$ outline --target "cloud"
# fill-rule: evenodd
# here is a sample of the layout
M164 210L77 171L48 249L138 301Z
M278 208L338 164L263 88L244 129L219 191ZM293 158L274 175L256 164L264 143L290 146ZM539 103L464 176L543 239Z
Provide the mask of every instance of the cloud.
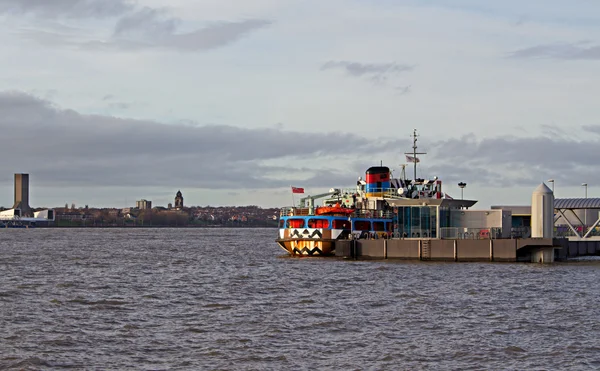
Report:
M103 50L135 50L157 48L184 51L201 51L220 47L236 41L248 33L270 25L272 21L257 19L247 19L239 21L227 21L215 22L203 28L187 32L177 32L183 23L180 19L170 16L167 8L138 7L134 3L122 0L62 0L56 1L34 0L0 0L0 13L31 13L37 15L57 17L61 16L76 18L99 17L116 18L113 32L104 39L99 38L97 33L88 35L83 29L53 24L36 24L16 30L15 33L24 39L45 45L64 46L86 49Z
M524 15L520 15L514 23L513 22L514 26L521 26L525 24L530 21L530 17L528 15L522 14Z
M352 134L322 132L318 134L287 131L275 128L251 129L229 126L186 124L168 125L148 120L134 120L101 115L84 115L72 110L58 108L49 101L19 92L0 92L0 132L9 133L0 149L0 157L13 159L0 163L0 172L11 173L24 168L48 185L69 186L170 186L176 185L221 189L272 188L289 186L290 180L306 174L303 184L318 183L319 179L313 177L319 171L329 174L320 179L320 186L330 186L333 179L344 179L349 182L355 176L332 166L321 166L327 157L348 156L348 148L352 148L352 156L376 153L383 146L393 146L394 141L369 140ZM308 161L315 166L304 167Z
M113 103L109 103L108 106L109 107L113 109L120 110L124 110L128 109L132 106L130 103L120 102L111 102Z
M452 181L465 180L485 185L511 187L527 185L535 185L548 178L554 178L566 185L575 185L581 182L582 178L591 183L600 183L600 166L596 160L600 141L600 125L591 125L580 128L597 135L589 135L582 141L572 139L568 136L516 137L508 136L489 138L477 138L472 135L432 142L431 162L437 164L430 169L435 173L450 175L445 178Z
M81 34L76 36L69 34L30 29L23 29L16 32L23 39L46 45L73 47L77 49L103 51L117 50L132 51L150 49L157 49L196 52L209 50L228 45L238 40L250 32L268 26L272 22L265 20L245 20L238 22L219 22L205 28L186 33L173 33L175 28L168 25L178 22L160 21L155 23L155 27L151 26L148 22L136 24L121 25L113 35L106 40L100 40Z
M125 49L134 48L159 48L186 51L195 51L208 50L229 44L241 38L246 34L258 29L268 26L272 23L266 20L252 19L235 22L218 22L204 28L185 33L177 33L177 29L181 21L175 18L168 17L163 10L144 8L138 12L120 19L117 24L112 39L106 42L95 41L87 45L92 47Z
M134 2L126 0L0 0L0 13L9 14L31 14L43 17L73 17L100 18L120 15L134 8Z
M148 37L153 38L173 34L178 26L179 20L166 16L166 10L154 8L145 7L118 20L114 32L115 36L129 36Z
M585 46L586 43L576 43L572 44L568 43L557 43L553 44L545 44L517 50L511 53L511 58L545 58L571 60L600 60L600 45Z
M0 162L0 173L30 172L44 187L96 187L136 187L142 190L152 187L175 187L220 190L275 189L297 184L315 189L327 189L333 186L351 186L358 176L380 159L393 159L385 165L402 163L401 153L410 150L408 135L401 135L403 128L397 128L396 133L379 138L368 138L349 133L288 131L276 125L268 128L249 129L237 126L201 125L190 121L169 125L150 120L138 120L102 115L89 115L58 107L48 100L19 92L0 92L0 131L6 134L0 150L0 156L12 160ZM447 185L463 181L481 186L510 189L519 186L534 186L549 177L566 186L579 184L583 181L593 184L600 184L600 167L597 163L597 150L600 146L600 125L587 125L577 129L588 134L582 141L561 134L560 128L546 126L548 135L539 137L504 137L479 138L472 134L458 138L432 139L427 134L419 149L428 152L420 164L420 173L439 176ZM106 101L111 102L115 98L108 96ZM400 168L396 166L396 177Z
M366 78L377 86L386 86L395 83L395 80L399 74L413 70L414 66L392 63L368 64L345 61L330 61L321 66L321 70L339 70L343 71L350 76L360 78ZM402 90L400 94L405 94L409 93L410 89L403 89L406 87L401 87L397 90Z
M73 46L78 44L72 35L73 34L56 32L34 29L29 29L26 28L15 31L18 36L27 41L32 41L41 44L45 46L62 46L69 45Z
M352 76L359 77L367 75L368 76L382 76L399 73L412 70L414 66L405 65L394 63L370 64L364 64L355 62L341 61L329 61L322 66L322 70L335 69L340 69Z
M246 20L238 22L219 22L205 28L186 33L175 33L177 21L173 20L156 20L156 22L138 20L134 21L130 19L126 21L122 19L117 26L114 34L106 41L94 39L85 40L85 36L80 35L76 38L71 35L39 30L22 30L18 32L22 38L47 45L59 45L91 50L122 50L131 51L149 49L160 49L196 52L210 50L233 43L252 31L268 26L272 22L265 20Z
M398 86L395 88L396 92L398 95L402 95L409 94L411 91L411 85L407 85L409 86Z

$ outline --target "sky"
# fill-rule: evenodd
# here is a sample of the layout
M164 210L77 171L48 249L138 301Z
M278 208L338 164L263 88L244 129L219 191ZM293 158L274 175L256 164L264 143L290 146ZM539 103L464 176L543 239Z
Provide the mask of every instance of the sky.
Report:
M536 186L553 178L556 197L591 197L600 197L600 67L600 3L596 0L531 0L525 1L437 0L113 0L0 0L0 206L13 207L13 173L30 173L30 203L32 207L88 206L93 207L127 207L142 199L152 200L154 206L166 206L181 189L185 206L286 206L298 201L289 186L302 187L312 196L334 187L352 188L369 167L384 164L398 177L412 144L410 135L417 128L420 159L418 177L440 177L446 194L460 198L459 182L465 182L464 198L479 200L476 209L496 205L527 205Z

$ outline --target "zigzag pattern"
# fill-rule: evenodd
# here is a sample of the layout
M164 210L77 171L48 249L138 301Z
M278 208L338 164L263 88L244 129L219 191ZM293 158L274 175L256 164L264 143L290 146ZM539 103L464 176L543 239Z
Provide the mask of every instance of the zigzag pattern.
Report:
M307 255L311 256L316 255L322 255L322 250L317 247L313 248L312 250L307 247L305 247L301 249L299 249L295 247L294 249L293 247L293 252L294 254L303 255Z
M290 237L303 238L316 238L322 238L322 232L316 229L311 233L308 229L304 229L301 233L299 229L296 229L291 232Z

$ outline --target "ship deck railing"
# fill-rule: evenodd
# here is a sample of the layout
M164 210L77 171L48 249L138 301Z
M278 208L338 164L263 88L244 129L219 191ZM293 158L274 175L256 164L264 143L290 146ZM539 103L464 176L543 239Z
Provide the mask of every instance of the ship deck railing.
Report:
M398 194L398 190L395 188L370 188L368 193L365 188L360 191L355 188L343 189L340 190L340 195L344 197L352 197L352 195L356 195L359 199L362 196L376 197L393 198L405 198L405 195L402 196ZM332 196L331 199L334 199L338 196Z
M412 198L413 191L417 191L415 198L424 199L436 198L436 191L432 189L427 189L411 188L405 193L399 194L397 188L370 188L368 192L364 186L360 192L356 189L341 189L339 194L343 197L351 197L355 194L359 199L361 196L370 197L375 197L395 199ZM332 196L330 200L334 199L338 196Z
M371 218L392 219L394 215L393 211L389 210L360 209L355 209L353 213L344 215L344 216L354 218ZM281 217L292 216L309 216L313 215L320 216L327 216L325 215L318 215L314 212L310 214L310 208L306 207L285 207L281 209L280 214ZM315 212L317 208L315 206L314 210Z

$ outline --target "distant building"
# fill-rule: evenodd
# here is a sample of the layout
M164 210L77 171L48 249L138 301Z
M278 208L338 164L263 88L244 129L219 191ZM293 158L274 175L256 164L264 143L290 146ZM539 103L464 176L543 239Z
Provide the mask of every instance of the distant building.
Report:
M172 209L172 203L168 203L167 207L168 209Z
M183 204L184 199L183 199L181 191L179 190L176 195L175 200L174 208L177 210L179 210L183 209L184 205Z
M29 205L29 174L14 174L14 202L13 209L21 209L21 216L33 216L32 212Z
M136 202L136 208L140 209L141 210L152 209L152 202L144 199L137 201Z

